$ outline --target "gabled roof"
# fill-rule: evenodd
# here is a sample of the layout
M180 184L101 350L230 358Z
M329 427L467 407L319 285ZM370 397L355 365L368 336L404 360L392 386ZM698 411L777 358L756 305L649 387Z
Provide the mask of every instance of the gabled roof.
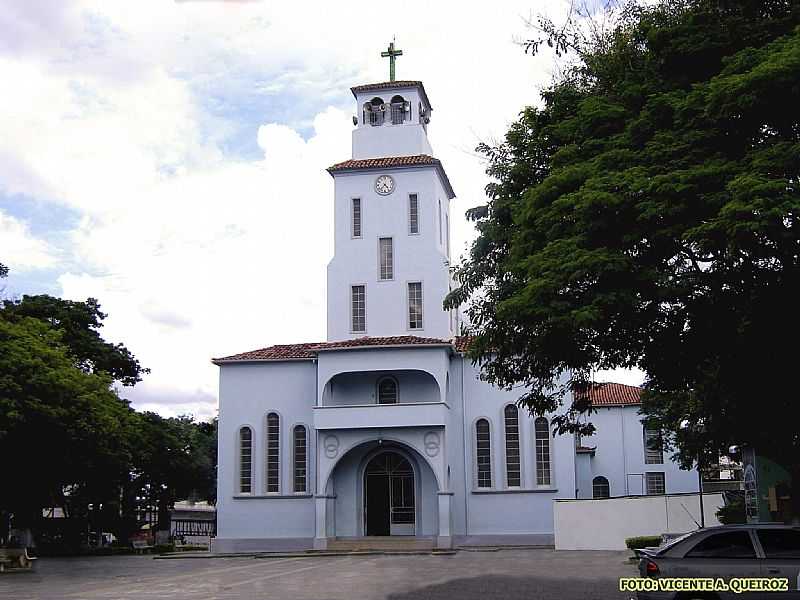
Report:
M584 391L575 390L574 394L577 399L587 393L593 407L616 406L624 406L637 405L641 404L641 395L642 389L638 387L616 383L608 382L603 383L593 383Z
M422 346L443 347L452 347L451 341L435 338L429 338L407 335L408 336L364 337L340 341L277 345L224 357L211 359L213 363L218 365L228 363L277 361L310 360L316 358L320 351L327 351L363 348L386 347L418 347Z
M421 81L417 80L401 80L397 81L382 82L355 86L351 87L351 91L355 97L359 93L365 92L386 90L386 89L415 87L419 90L420 95L431 110L432 108L424 87Z
M329 166L327 170L333 177L334 173L360 170L409 168L431 166L437 169L450 199L455 197L454 191L441 162L437 159L428 155L416 155L381 157L361 159L352 159Z

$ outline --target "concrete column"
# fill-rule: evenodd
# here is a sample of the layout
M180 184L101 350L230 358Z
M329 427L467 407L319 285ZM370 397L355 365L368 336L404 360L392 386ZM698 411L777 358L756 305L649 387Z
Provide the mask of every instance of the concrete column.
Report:
M327 518L328 496L323 494L315 496L315 505L316 513L315 526L314 549L325 550L328 544L327 525Z
M437 549L447 549L452 548L452 513L451 509L453 492L442 491L438 493L439 529L436 544Z

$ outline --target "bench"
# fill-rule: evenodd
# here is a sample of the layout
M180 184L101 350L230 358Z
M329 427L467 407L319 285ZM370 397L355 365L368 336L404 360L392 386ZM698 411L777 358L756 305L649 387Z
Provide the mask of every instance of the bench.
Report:
M145 540L138 539L131 542L133 550L140 554L151 550L155 547L150 544Z
M6 568L28 570L33 568L36 557L32 557L27 554L27 548L0 548L0 572L5 572Z

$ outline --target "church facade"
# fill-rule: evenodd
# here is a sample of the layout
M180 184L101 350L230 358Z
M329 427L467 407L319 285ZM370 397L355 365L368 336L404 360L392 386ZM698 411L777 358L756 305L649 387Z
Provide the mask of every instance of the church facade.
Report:
M334 182L334 255L327 268L327 341L273 346L213 360L220 368L219 414L218 527L214 552L326 548L332 539L371 536L415 536L443 549L457 544L553 543L553 500L697 491L697 473L682 471L652 443L659 434L643 430L638 413L638 389L611 383L591 390L598 434L584 440L552 435L549 416L535 418L515 405L520 393L498 389L480 380L478 371L464 355L467 339L458 336L458 313L442 309L442 301L453 285L450 273L450 212L455 195L442 163L434 157L427 135L433 109L421 81L393 81L351 88L357 103L351 158L328 168Z

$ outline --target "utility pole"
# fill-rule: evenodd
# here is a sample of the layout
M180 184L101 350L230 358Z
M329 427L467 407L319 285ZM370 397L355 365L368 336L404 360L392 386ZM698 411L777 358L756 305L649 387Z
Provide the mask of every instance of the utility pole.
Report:
M701 454L698 457L698 479L699 497L700 519L700 526L701 530L705 526L704 519L704 511L703 488L703 474L701 466Z

